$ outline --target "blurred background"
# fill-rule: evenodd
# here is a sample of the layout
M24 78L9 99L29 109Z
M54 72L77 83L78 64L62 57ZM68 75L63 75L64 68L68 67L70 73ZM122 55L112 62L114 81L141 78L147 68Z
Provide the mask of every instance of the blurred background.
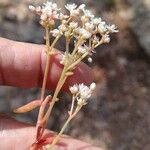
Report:
M71 123L66 132L73 137L92 143L101 147L105 150L150 150L150 70L150 0L83 0L56 0L57 4L62 7L69 2L73 2L78 4L85 3L94 14L101 17L109 23L113 23L117 25L119 29L119 33L112 36L111 43L100 47L97 50L97 54L93 56L92 72L95 77L95 81L98 86L90 102ZM39 18L34 16L28 9L29 4L39 5L45 0L0 0L0 36L3 37L19 41L37 43L44 43L43 37L44 35L44 31L38 23ZM0 111L14 117L18 120L35 124L38 110L36 110L26 114L16 115L11 110L30 101L39 97L39 89L24 89L8 87L0 87ZM69 100L69 95L65 94L61 94L62 101L56 106L48 125L50 130L58 131L61 127L66 117L66 111L69 106ZM64 45L62 40L56 48L63 49Z

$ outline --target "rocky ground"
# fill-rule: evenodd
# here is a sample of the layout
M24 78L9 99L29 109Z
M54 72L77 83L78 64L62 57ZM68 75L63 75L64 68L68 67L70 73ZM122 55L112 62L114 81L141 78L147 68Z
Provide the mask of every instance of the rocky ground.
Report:
M98 86L91 101L71 124L66 133L74 137L87 141L100 146L107 150L150 150L150 113L149 109L150 105L150 43L150 15L150 4L148 0L106 0L105 2L93 1L87 0L86 2L93 12L96 14L100 15L108 21L117 24L120 31L116 36L112 37L112 41L109 45L100 47L97 51L97 55L93 56L94 63L92 66L92 70L95 77L95 82L97 82ZM31 1L22 0L22 1L17 0L13 1L9 0L0 0L0 36L21 41L39 43L43 43L43 31L38 23L38 18L36 18L28 11L27 6ZM32 99L38 97L39 89L21 89L9 87L0 87L0 112L4 112L20 120L32 123L36 123L36 118L37 110L24 115L15 115L11 112L13 108L26 103ZM54 111L53 117L49 123L49 128L57 131L61 126L65 117L66 108L68 107L68 101L63 101L62 103L57 105ZM69 97L66 93L65 95L61 95L63 100ZM63 41L57 47L63 49ZM66 2L58 0L59 5L62 5ZM85 2L84 0L77 0L78 3ZM40 0L35 2L41 2Z

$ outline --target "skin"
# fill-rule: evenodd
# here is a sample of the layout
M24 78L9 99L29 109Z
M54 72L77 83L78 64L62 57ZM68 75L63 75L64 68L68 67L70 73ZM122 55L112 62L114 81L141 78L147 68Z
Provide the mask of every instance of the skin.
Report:
M27 43L17 42L1 38L0 37L0 85L4 86L5 85L20 87L26 88L37 87L41 87L41 82L43 78L45 64L46 62L46 55L44 51L45 46L41 45L31 44ZM28 150L30 146L34 140L35 131L35 127L28 124L22 123L15 120L7 117L4 115L0 114L0 149L7 150ZM64 91L68 91L69 86L75 83L81 83L90 84L93 79L90 73L90 69L83 63L80 63L74 71L74 75L68 78L63 88ZM59 62L62 56L62 54L58 51L58 52L51 60L49 75L47 85L47 89L54 89L60 76L63 66ZM61 149L68 150L102 150L101 148L95 147L87 143L76 140L69 137L65 137L61 139L62 143L66 145L65 147L59 146L56 147L57 150ZM50 136L55 134L49 131L45 132ZM85 77L86 74L86 79Z

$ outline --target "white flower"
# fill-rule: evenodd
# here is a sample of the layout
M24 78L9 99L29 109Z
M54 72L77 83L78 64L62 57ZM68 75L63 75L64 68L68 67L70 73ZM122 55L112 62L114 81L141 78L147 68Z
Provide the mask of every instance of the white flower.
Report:
M91 33L89 32L84 32L82 37L84 38L82 39L87 39L91 37Z
M91 89L87 86L82 83L83 84L79 84L79 89L80 97L85 100L91 97Z
M51 16L53 14L52 10L45 10L45 12L43 12L49 16Z
M83 54L87 52L87 48L85 46L81 46L81 44L78 48L78 53Z
M78 23L73 21L74 22L70 22L69 26L72 30L73 29L78 27Z
M85 16L89 18L94 18L94 16L90 10L84 9L83 11Z
M52 6L52 9L56 11L61 9L58 9L58 7L56 3L52 3L51 8Z
M91 82L90 88L92 91L96 88L96 84L93 82L92 84Z
M57 11L61 9L58 9L58 7L56 3L53 3L49 1L45 3L44 4L42 8L46 10L52 10Z
M65 15L61 13L59 15L59 19L61 20L66 19L70 16L66 15Z
M105 22L101 22L98 26L98 31L102 34L106 32L107 30Z
M88 57L88 62L91 63L93 61L91 57Z
M52 36L56 37L62 34L60 31L61 30L55 29L51 31L52 35Z
M120 31L116 29L118 28L113 24L114 25L107 25L106 27L110 33L116 33Z
M94 18L93 20L92 18L92 23L96 25L100 24L102 20L101 18Z
M103 35L102 39L103 37L103 43L109 43L110 42L110 38L108 34L104 34L106 35Z
M94 28L95 27L92 22L86 22L85 25L85 29L89 31L92 31Z
M79 10L77 9L72 10L70 12L70 16L75 16L79 15Z
M76 84L72 86L69 88L69 89L72 94L77 94L78 90L78 85Z
M43 13L40 17L41 20L44 21L47 19L47 14L45 13Z
M44 24L45 21L50 21L48 22L51 26L52 25L55 23L54 19L58 19L59 13L58 15L58 10L61 10L59 9L58 8L56 3L48 2L46 2L42 7L41 9L41 7L37 7L36 10L36 12L41 16L41 20Z
M65 25L64 24L60 24L62 25L58 26L58 29L62 32L66 31L67 29Z
M35 11L36 8L32 5L29 5L29 9L32 11Z
M83 39L87 39L91 37L92 34L88 31L82 28L81 28L79 32L81 35Z
M81 4L78 8L78 9L83 10L84 10L85 6L85 4Z
M89 18L86 16L84 14L81 18L81 20L84 24L85 23L89 21Z
M70 16L75 16L79 15L79 9L75 9L77 8L77 5L73 3L74 4L69 4L65 5L66 9L70 11Z
M90 98L92 93L96 86L96 84L95 83L91 83L90 87L87 86L82 83L82 84L77 85L76 83L74 86L70 87L70 90L72 94L76 94L76 98L77 102L78 105L82 106L87 104L87 99Z
M66 3L65 8L70 11L76 9L77 5L74 3L72 4L67 4Z

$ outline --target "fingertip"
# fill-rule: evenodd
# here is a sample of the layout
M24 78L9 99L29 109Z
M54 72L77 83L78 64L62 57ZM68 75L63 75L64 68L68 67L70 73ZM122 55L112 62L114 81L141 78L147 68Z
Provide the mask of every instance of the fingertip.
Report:
M42 86L47 56L44 50L46 46L42 45L32 44L28 43L18 42L4 39L0 39L2 41L2 45L0 42L0 53L1 59L0 66L1 70L0 75L0 84L12 86L23 87L23 88L40 87ZM81 62L81 63L77 65L73 72L74 74L67 79L64 86L63 85L63 90L67 90L69 86L70 86L76 83L82 83L89 84L91 83L93 79L90 68L85 64ZM49 72L47 84L46 88L50 90L55 89L59 79L64 66L60 63L61 58L62 60L62 52L56 50L57 54L53 55L51 58ZM9 47L7 47L7 46L9 42ZM5 49L1 48L4 47Z

